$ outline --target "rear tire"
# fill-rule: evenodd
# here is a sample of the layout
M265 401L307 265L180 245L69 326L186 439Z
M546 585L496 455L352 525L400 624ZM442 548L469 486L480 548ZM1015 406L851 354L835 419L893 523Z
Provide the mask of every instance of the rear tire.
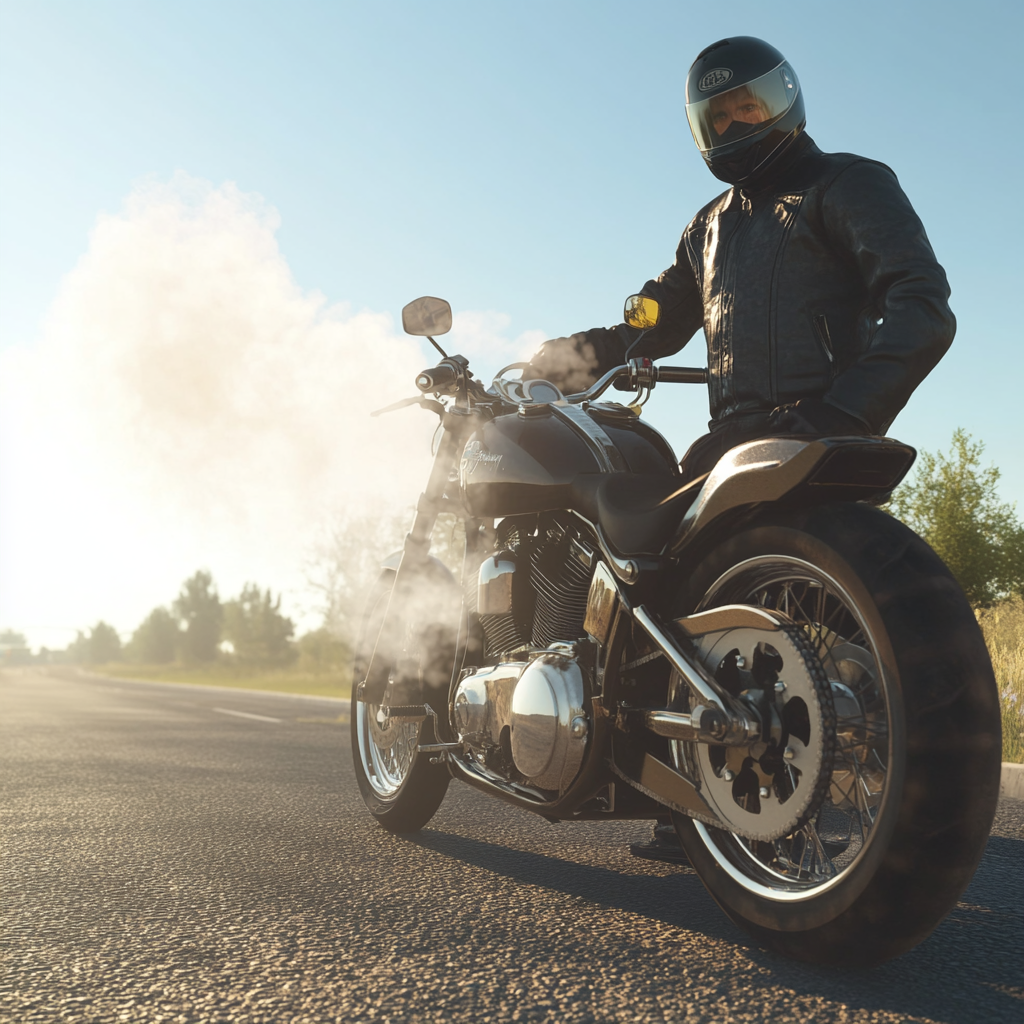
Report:
M432 754L416 752L419 745L437 742L432 718L419 723L390 720L381 713L387 702L387 694L381 705L368 704L359 699L357 691L377 639L395 580L395 572L386 569L372 589L359 642L355 650L350 722L353 760L359 790L370 813L385 829L397 833L412 833L424 827L442 803L451 777L444 763L431 763ZM431 635L432 644L425 645L410 607L397 607L393 601L390 614L405 625L403 641L397 651L388 655L390 679L399 659L419 659L419 677L446 678L451 666L423 664L425 646L437 660L436 628ZM458 593L453 580L440 577L424 582L429 587L441 590L435 604L443 608L446 597L456 598ZM424 693L438 715L447 715L447 689L441 694Z
M788 611L822 652L844 651L843 655L821 654L838 699L839 733L845 728L840 709L846 701L845 741L840 736L830 793L813 823L803 830L775 843L751 843L683 816L673 815L685 851L712 896L729 917L769 947L796 960L846 966L870 965L898 956L924 939L946 915L966 888L983 853L998 799L1001 748L998 696L987 649L967 599L937 554L896 519L865 505L825 506L761 518L715 549L697 566L680 597L679 612L729 603L758 603ZM845 844L835 826L845 815L853 824ZM861 701L858 714L850 714L849 694Z

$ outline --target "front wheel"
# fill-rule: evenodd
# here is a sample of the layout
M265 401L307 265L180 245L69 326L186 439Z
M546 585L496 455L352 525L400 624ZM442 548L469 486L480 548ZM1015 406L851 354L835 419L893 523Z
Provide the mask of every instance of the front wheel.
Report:
M442 716L447 712L447 680L454 648L449 628L437 619L440 612L452 613L459 593L453 581L434 572L435 579L413 580L410 592L390 598L395 579L394 571L384 571L371 593L361 635L355 651L350 723L353 759L357 782L366 807L383 827L398 834L421 830L441 805L451 777L444 763L432 763L430 753L417 751L420 745L436 741L432 719L419 722L392 718L386 710L402 679L400 703L407 704L413 699L407 686L410 675L418 681L418 704L435 692L431 707ZM385 631L380 654L385 658L390 682L380 705L359 700L358 683L363 678L386 614L399 628Z
M835 748L825 790L807 820L790 835L770 842L747 840L677 814L674 819L684 848L705 885L728 916L774 950L805 961L846 966L875 964L903 953L925 938L950 910L970 880L984 849L998 798L1001 736L997 692L988 654L971 608L950 573L930 548L897 520L864 504L821 507L763 518L714 549L698 566L680 597L680 611L744 602L785 612L803 634L827 676L835 715ZM724 788L703 748L677 743L672 755L701 774L703 786ZM717 673L730 667L729 655L706 668Z

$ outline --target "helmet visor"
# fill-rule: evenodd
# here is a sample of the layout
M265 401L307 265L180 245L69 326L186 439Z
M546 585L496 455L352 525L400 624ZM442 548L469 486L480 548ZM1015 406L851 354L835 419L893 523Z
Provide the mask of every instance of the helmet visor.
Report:
M783 63L768 73L750 82L707 98L687 103L686 111L691 130L700 151L707 153L719 147L729 145L759 132L781 118L791 107L797 96L799 87L795 74L787 63Z

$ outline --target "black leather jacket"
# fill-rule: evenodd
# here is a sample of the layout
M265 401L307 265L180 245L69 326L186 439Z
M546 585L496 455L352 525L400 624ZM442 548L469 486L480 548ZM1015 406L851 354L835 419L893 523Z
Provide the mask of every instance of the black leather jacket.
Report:
M920 221L892 171L883 164L850 154L823 154L807 136L799 138L769 182L754 193L733 187L702 209L684 231L673 266L641 290L661 302L661 321L633 354L659 358L678 352L702 325L707 341L712 428L740 418L748 419L802 398L819 398L863 422L871 433L883 433L952 342L956 323L947 303L949 287ZM614 328L591 330L568 339L569 347L586 359L586 376L593 378L623 361L625 349L637 334L624 324ZM534 359L534 367L555 377L567 353L566 340L547 343Z

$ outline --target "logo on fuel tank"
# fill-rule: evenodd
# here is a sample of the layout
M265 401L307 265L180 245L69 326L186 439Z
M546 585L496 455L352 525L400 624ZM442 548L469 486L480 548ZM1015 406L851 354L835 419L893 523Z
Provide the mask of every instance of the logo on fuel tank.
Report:
M502 459L502 455L497 455L487 451L480 441L474 440L468 443L463 452L460 464L460 476L463 483L471 476L482 468L489 471L489 475L493 475Z
M732 78L733 74L731 70L726 68L717 68L708 71L699 79L698 88L701 91L707 91L719 87L727 82Z

